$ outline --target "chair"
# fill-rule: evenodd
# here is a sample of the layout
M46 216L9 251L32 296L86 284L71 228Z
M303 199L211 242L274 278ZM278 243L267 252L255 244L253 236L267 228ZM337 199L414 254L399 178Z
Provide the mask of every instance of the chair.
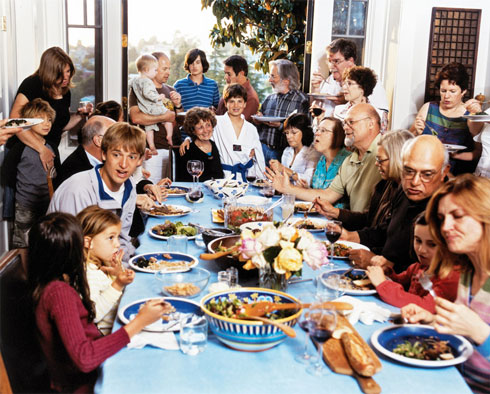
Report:
M28 293L26 251L25 249L13 249L3 255L0 259L0 352L3 358L10 383L13 393L40 393L50 392L49 377L46 365L37 338L32 303ZM0 392L4 393L3 381Z
M168 155L167 170L168 176L172 181L176 181L176 162L175 155L176 155L180 154L178 153L179 145L175 145L173 146L169 146L168 151Z

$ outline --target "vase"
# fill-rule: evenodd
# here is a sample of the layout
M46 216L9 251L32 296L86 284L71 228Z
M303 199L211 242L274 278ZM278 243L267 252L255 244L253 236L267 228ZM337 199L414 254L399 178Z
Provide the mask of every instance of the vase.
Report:
M282 291L287 291L288 282L285 274L277 274L271 266L272 265L266 264L266 266L259 269L259 287L264 288L272 289Z

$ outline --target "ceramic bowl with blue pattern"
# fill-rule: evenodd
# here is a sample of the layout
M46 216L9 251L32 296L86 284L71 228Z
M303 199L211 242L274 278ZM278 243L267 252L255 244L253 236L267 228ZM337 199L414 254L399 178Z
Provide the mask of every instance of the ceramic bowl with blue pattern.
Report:
M219 340L229 347L236 350L252 352L257 352L267 350L278 345L285 340L287 336L279 329L269 324L258 321L237 319L225 317L210 311L206 306L213 300L219 300L223 298L232 301L237 298L244 303L251 303L261 301L267 301L279 303L300 303L297 299L286 293L274 290L261 288L239 288L234 290L229 290L212 293L202 298L201 303L201 307L208 319L209 327ZM277 321L293 327L297 322L302 310L300 309L285 318L278 319Z

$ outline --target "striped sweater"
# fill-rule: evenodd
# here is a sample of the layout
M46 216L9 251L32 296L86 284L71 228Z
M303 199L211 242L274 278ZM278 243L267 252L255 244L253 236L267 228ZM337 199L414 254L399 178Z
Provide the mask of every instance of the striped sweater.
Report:
M197 84L190 79L190 73L188 76L175 82L174 87L181 96L181 102L185 111L187 111L194 107L203 107L207 108L212 106L217 107L220 99L219 89L216 81L203 76L203 80L201 84Z

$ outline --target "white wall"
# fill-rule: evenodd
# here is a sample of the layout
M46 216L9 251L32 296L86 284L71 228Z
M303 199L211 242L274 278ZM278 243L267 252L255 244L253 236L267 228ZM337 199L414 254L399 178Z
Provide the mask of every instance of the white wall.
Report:
M121 12L121 0L103 0L103 11L102 15L104 30L103 28L104 51L103 55L104 79L104 83L103 96L104 100L114 100L121 103L122 91L122 70L121 63L122 51L121 44L122 30L121 25L122 21Z

